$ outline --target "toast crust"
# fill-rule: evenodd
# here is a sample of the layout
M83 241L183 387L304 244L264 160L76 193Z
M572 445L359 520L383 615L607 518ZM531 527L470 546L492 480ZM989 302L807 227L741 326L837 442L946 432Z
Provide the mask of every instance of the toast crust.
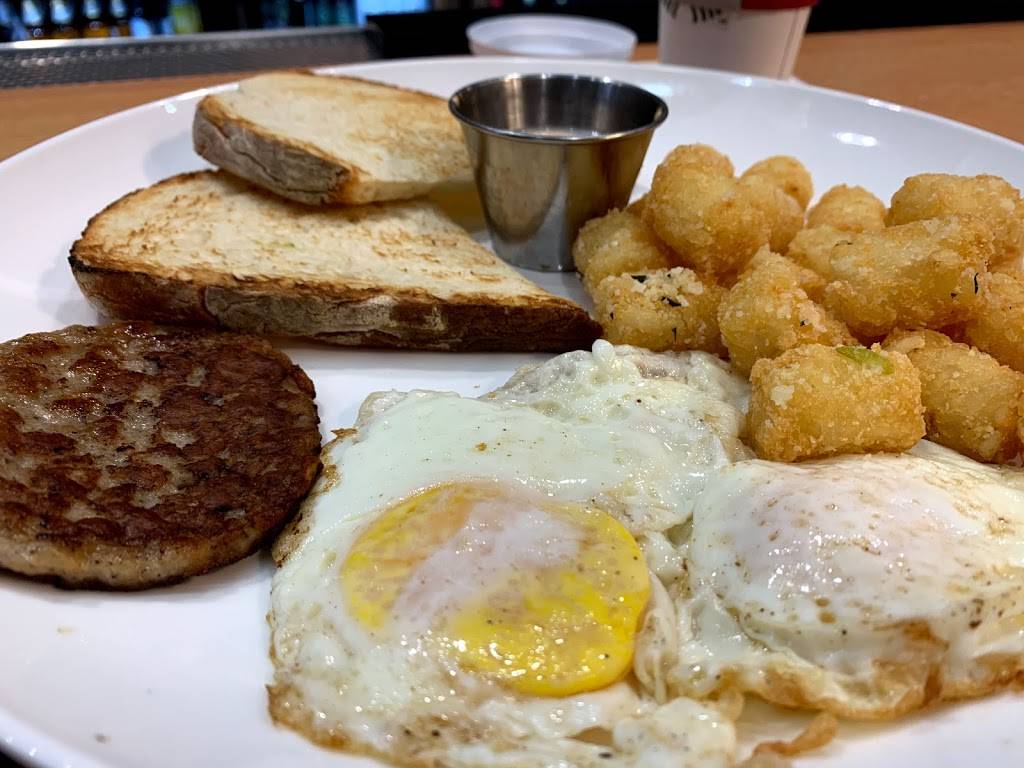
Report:
M340 204L363 204L376 201L406 199L423 194L447 179L390 181L377 179L350 159L329 153L309 142L284 136L237 113L216 93L204 97L197 105L192 129L193 143L196 152L213 164L288 199L311 205ZM445 100L431 94L357 77L321 75L301 70L289 71L289 75L368 85L390 89L435 108ZM468 159L464 168L452 169L449 179L468 174Z
M358 180L365 175L357 166L331 158L311 144L274 136L255 124L239 116L230 114L214 96L205 96L197 106L192 128L193 145L196 152L211 163L289 199L310 205L366 203L359 197L368 197L357 193Z
M559 352L589 346L601 333L600 327L575 303L531 287L521 294L497 297L483 292L463 291L440 298L422 287L373 284L365 280L310 284L280 277L243 275L196 265L185 270L146 264L132 264L120 250L123 244L106 242L104 230L107 217L117 217L123 208L143 204L153 187L130 193L91 218L81 238L73 244L68 262L82 291L99 310L109 317L213 327L256 333L311 338L339 345L455 351L534 351ZM178 175L156 186L188 185L190 181L212 176L209 171Z
M359 290L346 297L321 295L311 292L291 292L274 285L254 286L201 285L187 280L155 277L141 272L90 267L73 253L68 261L82 292L99 311L110 317L219 328L252 333L302 337L345 346L446 351L557 352L588 347L600 334L600 328L579 309L570 304L502 306L465 297L463 301L439 305L436 300Z

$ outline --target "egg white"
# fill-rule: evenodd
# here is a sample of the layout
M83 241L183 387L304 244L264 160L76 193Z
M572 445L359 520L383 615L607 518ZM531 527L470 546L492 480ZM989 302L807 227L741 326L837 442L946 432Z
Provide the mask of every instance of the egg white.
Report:
M270 617L275 675L270 691L273 717L321 743L371 753L401 764L460 766L731 766L735 746L734 711L686 699L660 700L630 679L568 698L520 695L469 672L438 665L416 642L416 609L397 643L374 635L353 616L339 586L339 569L354 541L383 511L419 490L454 481L487 481L559 501L584 503L609 512L635 534L676 528L690 517L692 505L715 470L749 454L737 438L747 394L745 383L708 355L661 356L598 342L592 352L571 353L516 375L505 387L478 400L438 392L388 393L367 398L354 430L324 448L324 471L299 518L274 549L280 566L273 580ZM568 554L536 543L527 532L502 551L535 551L535 557L563 558ZM463 584L487 580L487 567L460 575ZM444 570L424 567L421 572L441 580ZM427 600L418 606L426 615L440 606ZM637 660L648 655L637 647Z
M602 490L590 499L612 512L635 535L668 529L688 521L694 500L717 469L754 454L739 439L749 398L749 385L718 358L702 352L659 354L633 347L597 341L591 353L581 351L566 353L538 366L521 369L504 386L484 397L485 401L526 407L573 431L599 457L585 470ZM551 471L563 472L556 464ZM609 462L618 469L609 471Z
M909 455L848 456L793 465L745 460L720 471L695 503L691 527L675 543L664 537L650 537L647 558L668 587L654 596L663 615L675 611L675 629L659 628L672 639L652 670L672 669L664 678L651 671L655 686L700 697L725 688L756 693L779 704L823 709L856 718L892 718L936 700L986 694L1024 679L1024 475L1019 470L983 465L924 441Z
M325 449L346 479L343 503L321 513L326 519L365 515L418 490L455 478L486 478L519 484L563 501L590 502L613 513L634 535L670 528L688 520L694 500L717 469L752 454L738 438L750 388L715 357L700 352L668 355L597 341L592 352L579 351L561 355L541 365L521 370L504 386L474 401L449 393L423 391L377 393L367 398L356 421L354 438ZM359 464L358 474L345 466Z

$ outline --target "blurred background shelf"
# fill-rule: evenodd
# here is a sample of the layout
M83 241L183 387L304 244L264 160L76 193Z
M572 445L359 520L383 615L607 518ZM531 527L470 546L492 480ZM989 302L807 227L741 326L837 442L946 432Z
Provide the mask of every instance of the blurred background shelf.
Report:
M366 61L381 58L380 34L375 29L348 26L197 34L162 37L59 40L42 40L11 44L0 49L0 88L13 88L227 72L242 72L260 69L302 67Z
M386 56L408 56L419 50L433 55L466 52L464 28L473 21L498 14L523 12L562 13L603 18L632 27L642 43L656 40L658 0L0 0L0 43L23 40L128 37L141 38L195 33L374 24L384 32ZM1019 0L975 0L969 3L889 2L878 0L821 0L811 14L808 33L820 32L1024 20L1024 4ZM704 5L715 6L715 0L705 0Z
M633 28L640 40L638 59L656 60L657 0L247 0L0 0L0 39L18 37L22 42L0 43L0 159L57 132L118 109L176 93L231 80L239 73L293 66L314 66L420 55L467 54L466 25L485 16L526 11L578 14L617 21ZM808 82L908 104L981 126L1021 141L1024 137L1019 107L1024 78L1024 3L1019 0L982 0L961 4L822 0L813 11L795 75Z
M224 72L356 62L372 59L469 53L464 30L473 21L505 13L533 12L574 14L611 20L632 28L642 44L657 40L657 0L0 0L0 89ZM808 33L861 29L1024 20L1024 3L1019 0L985 0L956 4L821 0L810 16Z

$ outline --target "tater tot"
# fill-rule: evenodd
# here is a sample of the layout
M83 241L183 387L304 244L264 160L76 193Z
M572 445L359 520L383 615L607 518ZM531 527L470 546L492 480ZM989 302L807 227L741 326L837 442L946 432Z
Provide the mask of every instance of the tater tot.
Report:
M819 300L826 284L826 280L814 271L798 264L788 257L783 257L766 246L761 248L751 259L739 277L743 278L755 270L761 270L763 275L772 279L780 284L802 288L813 300Z
M1024 392L1023 390L1018 401L1018 437L1020 445L1024 446Z
M898 452L910 449L925 433L920 379L917 370L906 356L897 352L885 352L877 344L871 348L809 345L791 349L774 359L761 359L754 365L751 375L752 392L747 424L748 437L759 457L771 460L790 461L841 454L879 451Z
M826 192L807 214L807 227L831 226L838 230L853 232L862 232L879 231L885 227L886 209L882 201L865 188L858 186L849 186L844 184L833 187Z
M630 214L638 218L642 219L644 214L644 209L646 205L648 194L646 193L627 205L625 212Z
M644 211L644 218L653 228L658 237L676 252L683 264L716 277L733 275L745 266L753 254L770 240L771 226L765 214L751 202L750 196L742 193L735 179L691 170L672 171L661 165L656 172Z
M1007 273L997 273L990 275L972 317L964 324L963 334L966 341L1017 371L1024 372L1024 280Z
M811 299L809 294L818 294L824 284L820 277L783 257L763 250L752 259L751 266L722 300L718 316L721 333L735 372L747 376L758 359L773 358L796 346L819 343L828 345L856 343L844 325Z
M1006 462L1017 454L1020 446L1018 434L1018 402L1024 387L1024 375L1002 365L992 357L968 345L954 342L942 333L928 330L912 331L895 331L884 342L884 349L904 353L918 370L921 381L927 436L934 441L982 462Z
M962 215L974 216L981 220L990 230L995 251L993 261L1001 261L1020 256L1024 247L1024 202L1019 191L1005 180L994 175L964 176L930 173L909 177L893 196L887 222L892 225L922 220Z
M671 254L648 227L638 218L624 211L613 210L604 216L587 222L578 233L572 252L577 269L581 274L585 289L591 294L602 279L610 275L617 275L627 272L672 267Z
M1020 257L991 263L988 269L992 272L1001 272L1014 276L1018 279L1024 278L1024 254Z
M613 343L645 347L656 351L697 349L717 354L724 353L718 326L717 310L725 291L711 280L703 279L692 270L679 267L668 270L663 269L607 277L598 285L594 295L596 316L603 328L605 337Z
M817 273L827 280L831 278L831 256L833 248L840 243L851 243L850 232L840 230L828 225L822 225L800 230L789 244L785 252L786 256L796 263Z
M759 178L770 183L779 188L786 194L797 202L801 210L805 210L813 194L813 182L810 174L804 165L794 157L778 155L770 157L753 164L741 175L740 179Z
M659 169L665 169L661 172L677 172L685 170L692 170L701 172L714 176L730 178L734 176L734 167L729 158L712 147L705 144L689 144L677 146L667 154L659 165Z
M830 283L825 290L824 302L860 339L880 338L894 328L940 328L966 320L977 303L982 274L991 255L991 240L984 226L972 219L931 220L889 227L879 232L849 234L849 242L834 245L829 258Z
M754 176L749 178L741 178L738 185L740 194L753 206L762 211L769 226L769 237L768 244L773 251L780 252L784 251L797 232L803 227L804 217L803 210L796 201L777 186L761 177Z

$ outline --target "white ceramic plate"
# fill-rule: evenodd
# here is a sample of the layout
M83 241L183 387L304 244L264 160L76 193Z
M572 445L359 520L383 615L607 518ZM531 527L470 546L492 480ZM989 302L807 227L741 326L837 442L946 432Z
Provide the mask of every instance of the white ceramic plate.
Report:
M266 712L264 685L271 675L265 617L272 563L263 554L177 587L127 595L62 591L0 575L0 746L26 762L47 766L310 766L371 766L370 761L318 749L292 733L273 726ZM719 73L645 65L493 58L407 61L345 68L346 72L446 95L470 81L516 71L578 71L632 81L667 100L672 114L656 135L637 188L646 188L657 161L675 144L703 140L728 152L739 168L772 153L796 154L812 170L818 191L840 182L863 185L887 199L907 175L925 171L1002 174L1018 187L1024 186L1024 146L958 124L888 104L799 85ZM76 288L66 263L68 249L90 216L123 194L173 174L205 165L191 150L190 126L199 91L151 104L78 128L0 163L0 339L98 319ZM1010 696L947 707L889 726L843 724L838 741L800 764L808 766L1024 766L1024 696ZM425 387L475 394L497 385L529 356L377 352L294 344L285 348L314 378L324 429L349 425L362 398L377 389ZM762 707L746 719L745 733L774 735L764 722L780 716ZM579 290L573 277L545 276L539 281L566 294Z

